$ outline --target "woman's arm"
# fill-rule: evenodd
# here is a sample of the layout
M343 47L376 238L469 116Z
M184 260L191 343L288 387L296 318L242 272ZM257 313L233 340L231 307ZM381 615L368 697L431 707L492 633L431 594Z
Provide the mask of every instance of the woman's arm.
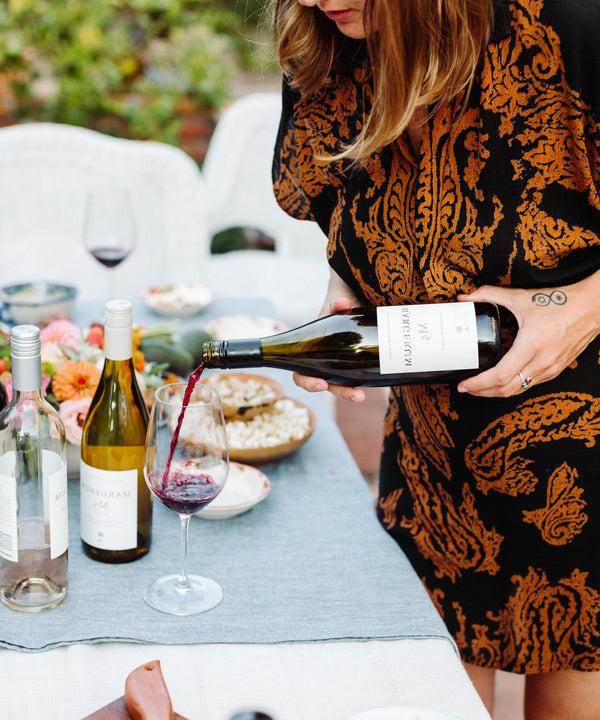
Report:
M459 300L491 302L506 307L515 315L519 328L513 346L494 368L461 382L458 387L459 392L465 392L484 397L508 397L525 392L519 373L530 379L530 385L538 385L556 377L577 358L600 333L600 269L586 279L568 286L535 290L527 290L489 286L484 286L469 295L459 295Z

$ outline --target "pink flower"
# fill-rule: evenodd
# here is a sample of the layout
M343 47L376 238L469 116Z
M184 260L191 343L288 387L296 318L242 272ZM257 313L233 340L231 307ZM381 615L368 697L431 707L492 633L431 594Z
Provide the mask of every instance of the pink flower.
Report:
M42 345L49 343L53 343L66 346L75 350L79 348L81 344L81 331L74 323L67 319L59 319L50 322L45 328L41 330L41 339Z
M12 376L9 372L5 372L0 376L0 380L1 380L6 392L8 402L12 401Z
M76 399L66 400L60 404L60 415L63 421L65 428L67 440L74 445L81 445L82 428L91 403L91 398L87 397Z

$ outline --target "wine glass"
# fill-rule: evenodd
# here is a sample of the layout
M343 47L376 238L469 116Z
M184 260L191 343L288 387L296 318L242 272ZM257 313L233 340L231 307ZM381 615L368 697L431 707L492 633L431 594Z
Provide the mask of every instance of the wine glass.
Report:
M135 242L135 230L130 195L126 189L114 187L99 187L90 189L87 195L84 222L84 240L86 248L95 259L109 270L109 297L113 297L113 276L110 271L126 259L134 248Z
M222 588L213 580L187 573L188 528L191 515L209 503L221 492L226 480L229 462L225 423L220 397L214 389L206 385L196 385L188 400L185 383L173 383L157 389L148 428L144 469L145 479L151 491L161 502L179 515L181 526L181 570L179 574L166 575L151 583L144 592L144 599L152 607L163 612L184 616L206 611L216 606L222 599Z

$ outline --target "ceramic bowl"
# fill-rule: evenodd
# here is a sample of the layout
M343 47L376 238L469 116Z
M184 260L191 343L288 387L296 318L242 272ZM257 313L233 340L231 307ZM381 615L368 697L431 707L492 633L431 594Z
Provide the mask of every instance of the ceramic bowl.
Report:
M173 284L151 287L142 294L142 298L147 306L156 314L168 318L179 318L190 317L204 310L212 301L214 297L213 291L203 285L185 284Z
M198 517L210 520L228 519L246 512L252 508L267 497L271 488L270 482L266 475L257 469L240 463L231 462L228 476L225 486L219 495L207 506L195 515Z
M302 408L308 412L308 426L305 434L300 438L290 440L279 444L266 446L254 447L236 447L231 443L229 448L230 459L242 463L246 463L252 465L259 465L278 461L288 456L293 453L306 443L312 435L316 426L316 417L312 410L302 403L292 398L283 398L292 402L298 408Z
M0 317L6 322L14 324L40 324L46 322L56 315L68 315L78 292L75 287L71 286L41 281L36 282L7 285L0 288Z
M233 315L219 317L208 324L207 329L208 333L216 340L224 340L241 339L263 337L274 335L282 332L288 329L287 325L275 319L258 316Z
M375 709L354 715L346 720L457 720L457 718L449 715L444 712L432 709L413 707L388 707Z

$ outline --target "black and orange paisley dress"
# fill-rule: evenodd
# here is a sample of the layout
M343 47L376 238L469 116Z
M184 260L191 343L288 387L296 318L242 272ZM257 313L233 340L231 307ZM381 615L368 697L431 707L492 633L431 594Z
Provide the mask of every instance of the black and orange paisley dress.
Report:
M280 205L294 217L316 220L328 237L328 262L365 304L375 305L449 301L486 283L521 288L565 287L600 269L600 1L596 0L497 0L494 27L470 94L436 109L425 127L418 157L404 135L356 168L342 162L322 162L356 136L369 100L369 78L362 43L348 40L336 76L318 95L301 96L284 81L283 111L273 166L275 194ZM380 521L405 552L451 631L465 662L521 673L545 673L569 668L586 671L600 670L600 341L597 337L571 366L554 379L513 398L484 399L458 393L454 384L393 387L385 423L378 506ZM508 318L504 340L507 348L516 331Z

